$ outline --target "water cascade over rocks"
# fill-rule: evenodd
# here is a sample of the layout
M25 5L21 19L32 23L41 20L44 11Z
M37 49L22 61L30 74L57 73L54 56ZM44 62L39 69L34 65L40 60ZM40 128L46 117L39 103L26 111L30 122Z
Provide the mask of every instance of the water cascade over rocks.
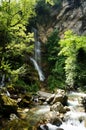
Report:
M18 101L18 105L16 101L5 95L1 95L0 97L1 103L2 108L4 108L2 112L9 115L10 113L10 120L8 123L1 126L0 127L1 128L4 128L4 125L6 129L2 129L5 130L12 128L12 130L15 130L15 125L18 130L20 130L22 127L22 130L28 129L29 130L86 130L86 115L82 102L82 98L80 97L86 97L86 94L72 92L68 94L63 90L58 90L53 94L46 92L39 91L38 90L37 95L33 95L35 100L38 96L38 101L36 102L34 102L32 96L30 95L25 95L22 99L21 101ZM10 110L9 108L10 105ZM18 115L13 115L16 114ZM45 103L46 101L46 105ZM33 106L30 106L31 105ZM13 109L14 108L16 109ZM24 108L26 109L23 109Z
M35 67L36 71L37 70L39 77L40 81L44 81L45 79L44 75L42 71L41 62L41 43L38 38L38 33L36 29L34 27L33 29L35 42L35 50L34 48L35 53L34 51L35 55L34 53L34 58L30 57L30 59L33 63Z
M51 123L51 122L44 124L40 125L40 129L37 130L86 130L86 113L84 111L83 105L81 103L81 98L85 96L86 96L86 94L72 92L67 96L69 97L68 100L68 106L70 110L70 111L67 112L63 114L62 124L59 125L61 126L58 126L54 124ZM54 110L55 109L51 110L54 111Z

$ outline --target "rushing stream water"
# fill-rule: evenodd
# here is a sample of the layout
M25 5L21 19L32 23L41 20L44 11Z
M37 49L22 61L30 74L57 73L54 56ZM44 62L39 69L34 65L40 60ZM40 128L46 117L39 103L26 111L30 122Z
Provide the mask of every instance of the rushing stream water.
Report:
M7 126L6 124L4 128L5 129L1 129L1 126L0 127L1 130L29 130L33 130L32 128L34 125L35 129L38 130L86 130L86 112L85 114L84 109L80 101L81 97L82 97L86 96L86 94L71 92L72 93L68 94L68 106L66 106L70 108L70 111L66 112L62 117L63 117L62 119L62 123L60 125L56 126L57 125L52 125L52 124L48 122L40 124L38 126L40 126L40 128L38 129L35 128L37 128L38 121L39 123L44 119L48 119L47 118L50 112L51 113L53 113L52 115L52 117L56 116L56 118L59 118L60 116L58 117L54 114L57 114L52 112L54 112L55 111L50 111L51 109L50 110L50 105L44 104L46 105L41 105L37 104L37 103L36 101L36 105L30 110L25 114L27 115L25 119L26 120L21 120L17 118L18 119L8 121L7 124ZM46 128L45 126L46 124Z
M48 126L48 130L54 130L58 130L58 128L62 128L64 130L86 130L85 122L86 120L86 113L85 113L83 108L79 101L80 97L82 97L86 96L86 94L79 93L75 93L73 92L69 94L68 107L69 105L70 111L65 114L64 117L64 121L60 127L58 127L49 123L45 124ZM50 109L49 106L42 106L38 109L40 110L38 110L34 113L39 115L47 112L51 110ZM43 125L41 125L41 129L43 130L47 130Z

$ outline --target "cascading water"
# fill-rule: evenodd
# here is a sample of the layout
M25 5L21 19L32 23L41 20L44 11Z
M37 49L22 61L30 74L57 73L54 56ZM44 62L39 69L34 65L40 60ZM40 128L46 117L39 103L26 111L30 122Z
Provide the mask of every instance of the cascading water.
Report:
M75 96L77 97L73 97L73 101L69 100L68 103L70 109L71 110L64 115L64 120L62 124L63 125L58 126L60 127L51 124L49 123L46 124L46 127L45 129L45 126L45 125L41 125L41 130L48 130L46 129L47 127L48 129L49 130L61 130L59 129L64 130L86 130L86 123L85 125L86 121L86 113L82 110L79 109L83 107L81 105L78 101L80 97L82 97L86 96L86 94L76 93L72 92L74 93L69 94L69 96L72 96L70 97Z
M30 59L33 63L35 67L36 71L37 70L39 77L40 81L44 81L45 78L42 71L41 62L41 44L38 39L38 34L36 29L34 27L33 29L34 33L35 45L35 49L33 50L35 50L34 54L35 52L34 56L35 54L34 58L30 57Z
M35 41L35 59L40 66L41 64L41 44L38 40L36 43Z
M5 74L3 74L2 77L2 78L0 85L1 89L5 84L4 81L5 83Z
M35 59L34 61L34 59L30 57L30 59L33 63L35 67L35 68L38 72L40 81L44 81L45 78L43 74L41 69L40 68L40 67L37 63Z
M2 77L0 85L0 89L4 89L3 88L5 85L5 74L3 74ZM10 97L10 93L6 90L6 93L5 94Z

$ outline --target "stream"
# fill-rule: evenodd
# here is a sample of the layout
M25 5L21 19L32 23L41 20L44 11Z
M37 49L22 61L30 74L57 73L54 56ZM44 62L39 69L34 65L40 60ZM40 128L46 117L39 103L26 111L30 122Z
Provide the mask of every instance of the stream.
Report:
M70 111L65 114L64 115L64 119L62 125L61 125L58 127L49 123L46 124L46 126L48 126L48 130L60 130L57 128L61 128L63 130L86 130L86 123L85 125L86 121L86 113L84 111L82 104L80 102L81 97L82 97L86 96L86 94L81 93L71 92L72 93L68 94L68 106L70 109ZM38 110L34 112L36 113L35 114L39 116L40 115L46 113L50 111L50 107L47 105L43 105L45 106L40 106ZM44 129L44 125L42 125L40 126L41 130L47 130L45 127Z
M25 119L21 120L19 118L17 119L6 121L5 120L4 125L2 128L0 125L0 129L2 130L86 130L86 112L85 114L84 109L81 103L81 97L86 97L86 94L74 92L71 92L68 94L68 98L67 107L71 110L67 112L62 116L61 124L56 126L57 125L53 125L48 121L49 122L44 122L40 123L40 121L42 121L48 117L49 113L53 113L52 116L52 117L56 116L56 118L57 118L61 117L56 115L58 114L54 113L55 111L51 110L53 111L50 110L50 105L46 104L42 105L36 103L35 107L34 107L27 112L26 115L27 115ZM37 127L38 126L40 127ZM34 126L34 129L33 128Z

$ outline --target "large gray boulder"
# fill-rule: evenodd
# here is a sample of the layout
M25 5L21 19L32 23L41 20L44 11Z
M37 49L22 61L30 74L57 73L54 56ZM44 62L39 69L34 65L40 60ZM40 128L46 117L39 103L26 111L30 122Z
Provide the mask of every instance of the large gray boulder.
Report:
M61 102L64 106L67 105L67 100L68 98L64 90L62 90L58 89L55 94L52 95L48 98L47 98L46 102L52 105L53 104L55 104L57 102Z

